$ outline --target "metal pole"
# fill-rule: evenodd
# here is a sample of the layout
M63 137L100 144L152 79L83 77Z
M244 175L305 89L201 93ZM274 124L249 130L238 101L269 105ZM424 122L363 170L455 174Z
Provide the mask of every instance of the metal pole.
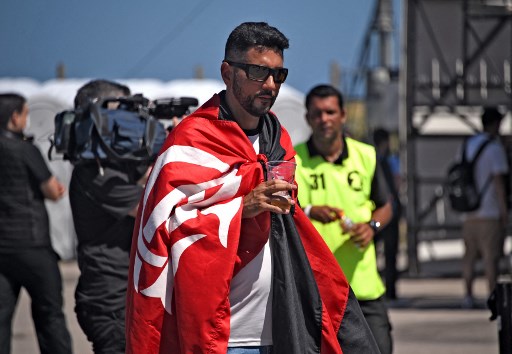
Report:
M407 211L406 215L407 221L407 238L408 270L411 275L419 275L419 264L417 254L417 235L419 228L417 224L417 213L418 209L417 200L416 170L415 155L416 154L415 141L416 135L412 120L415 95L415 68L416 34L415 29L417 0L409 0L405 2L404 7L406 24L405 29L405 38L404 42L406 46L404 62L405 68L405 113L403 117L405 121L405 149L406 175Z
M374 21L374 25L379 35L380 46L379 57L379 65L385 68L390 69L392 65L392 42L393 22L392 0L379 0L378 8L375 20Z

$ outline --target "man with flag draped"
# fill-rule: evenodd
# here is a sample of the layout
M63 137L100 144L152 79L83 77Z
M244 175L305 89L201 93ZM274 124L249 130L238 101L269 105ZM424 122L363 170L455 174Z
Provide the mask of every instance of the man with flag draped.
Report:
M234 29L227 40L221 74L227 88L213 97L172 131L161 151L146 185L134 231L127 302L127 353L233 353L379 353L353 294L339 266L320 236L296 203L296 185L280 180L266 181L265 161L274 160L294 160L295 153L289 135L270 110L289 71L283 67L283 51L289 47L288 40L279 30L262 22L246 22ZM272 205L275 193L284 191L292 194L288 204L281 207Z

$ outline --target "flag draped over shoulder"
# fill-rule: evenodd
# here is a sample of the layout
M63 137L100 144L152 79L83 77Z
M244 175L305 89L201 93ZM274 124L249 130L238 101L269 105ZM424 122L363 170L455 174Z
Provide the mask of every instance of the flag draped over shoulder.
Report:
M134 232L127 300L126 332L127 336L127 353L147 354L158 353L226 353L230 330L230 311L229 298L230 282L235 273L257 255L270 235L274 266L273 283L273 340L275 353L304 353L309 352L342 353L338 338L341 324L347 303L349 288L345 278L330 251L302 211L297 209L293 216L264 213L253 219L242 219L243 197L264 180L263 162L267 159L293 160L294 153L289 136L272 114L267 116L268 140L263 139L265 155L257 155L245 134L235 122L218 119L219 111L219 96L214 97L176 127L168 138L154 166L141 202Z

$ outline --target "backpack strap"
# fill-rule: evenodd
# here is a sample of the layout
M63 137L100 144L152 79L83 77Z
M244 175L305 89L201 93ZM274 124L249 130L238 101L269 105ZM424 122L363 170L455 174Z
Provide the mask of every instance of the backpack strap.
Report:
M474 174L474 167L478 159L485 148L490 142L494 140L493 138L488 138L481 144L472 160L468 162L471 166L471 170L472 170ZM479 197L482 197L486 191L492 179L492 175L490 175L487 179L482 189L479 193ZM463 159L467 159L466 156L466 148L468 144L466 139L463 151Z
M488 138L481 144L473 158L471 162L469 162L473 165L475 164L480 155L488 144L495 139L489 138ZM466 148L468 144L467 145L467 141L464 145L464 150L463 155L465 159L466 157Z

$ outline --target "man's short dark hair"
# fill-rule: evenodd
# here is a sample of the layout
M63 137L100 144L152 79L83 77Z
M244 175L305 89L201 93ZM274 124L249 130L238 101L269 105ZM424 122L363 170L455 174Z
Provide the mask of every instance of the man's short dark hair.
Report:
M255 47L266 48L270 48L282 57L284 49L289 48L289 41L286 36L276 28L271 26L264 22L245 22L236 27L229 36L226 43L225 52L225 59L230 60L237 60L242 56L250 49Z
M91 101L97 98L101 98L121 96L128 96L131 94L130 89L126 86L113 81L106 80L102 79L98 79L90 81L84 85L78 90L76 95L74 99L74 103L75 109L79 108L83 108L87 106Z
M495 107L487 106L489 107L484 107L483 114L482 112L481 120L483 127L486 127L491 125L495 123L495 122L499 122L503 119L504 115Z
M331 85L322 84L314 87L310 90L306 96L305 104L306 110L307 110L311 101L313 97L317 97L324 98L332 96L336 96L338 99L340 109L344 109L344 102L342 94L338 89Z
M376 128L373 133L373 141L376 146L380 145L382 142L389 141L390 134L389 133L386 129L382 128Z
M14 93L6 93L4 94L0 94L0 128L6 129L9 121L15 111L16 112L21 113L26 102L26 99L22 96L18 94Z

